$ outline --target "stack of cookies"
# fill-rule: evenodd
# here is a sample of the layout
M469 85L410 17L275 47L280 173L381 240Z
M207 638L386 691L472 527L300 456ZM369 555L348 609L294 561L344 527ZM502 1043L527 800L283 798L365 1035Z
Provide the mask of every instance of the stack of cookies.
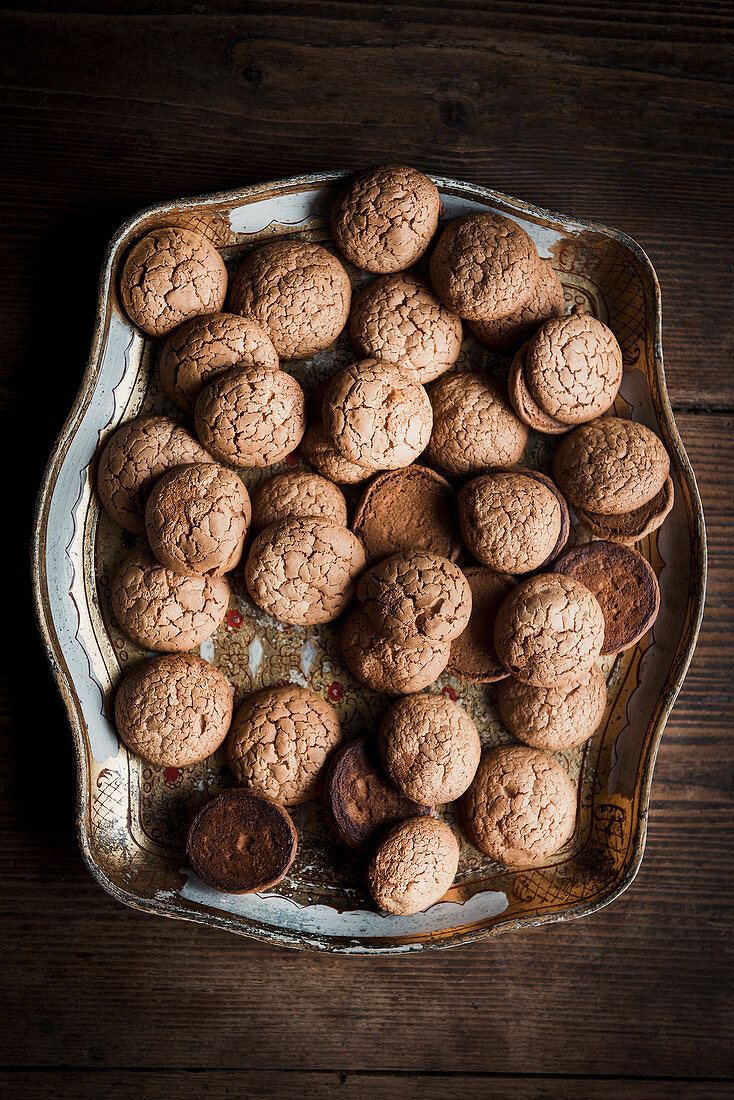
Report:
M467 840L505 866L525 866L550 857L571 839L578 794L560 759L552 755L586 741L603 720L607 687L597 659L634 646L656 619L660 596L655 573L633 546L660 525L674 503L669 458L660 440L644 425L610 415L623 376L623 354L610 327L583 312L565 313L563 286L524 228L498 212L471 214L439 224L444 211L435 183L407 166L386 165L351 178L333 202L330 228L340 256L366 274L354 299L346 264L318 243L276 239L249 252L230 277L215 244L191 228L162 228L146 235L130 252L119 279L121 305L143 334L160 339L161 387L182 418L152 415L125 423L104 443L96 483L105 511L140 542L111 581L111 609L121 630L139 646L162 654L128 672L117 691L114 718L127 748L156 765L182 767L206 758L224 742L236 787L206 802L191 823L187 852L197 874L213 888L233 892L267 889L283 879L297 853L297 836L288 810L321 795L337 839L369 857L365 877L376 904L385 913L412 914L440 900L455 879L459 840L435 809L456 802ZM230 602L227 574L240 567L255 607L281 623L308 629L340 619L343 660L359 685L394 699L375 735L345 741L335 708L307 687L274 685L247 697L233 718L230 686L218 670L192 652L217 629ZM498 713L514 741L484 751L471 716L452 699L427 690L445 670L466 683L495 685ZM347 331L355 359L306 394L284 363L312 358ZM507 363L504 377L458 368L465 320L474 337ZM522 464L531 431L558 438L550 475ZM246 471L277 466L297 448L312 470L277 471L249 496Z

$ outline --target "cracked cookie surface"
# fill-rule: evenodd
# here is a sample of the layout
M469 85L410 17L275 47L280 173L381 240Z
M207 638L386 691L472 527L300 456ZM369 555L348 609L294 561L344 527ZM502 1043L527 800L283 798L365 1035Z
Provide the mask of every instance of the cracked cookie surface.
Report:
M522 422L534 430L543 434L560 435L568 433L573 425L565 424L546 413L536 402L526 381L526 357L529 346L529 340L517 352L511 364L508 380L508 393L511 405Z
M261 485L253 497L253 530L257 532L275 523L290 519L309 518L324 518L346 528L348 518L346 501L342 492L333 482L317 474L306 472L294 471L277 475Z
M601 321L588 314L578 313L552 319L542 324L528 345L525 362L525 377L534 399L545 413L562 423L573 425L593 420L611 407L617 394L623 373L622 353L614 333Z
M469 550L478 561L495 570L515 575L541 568L557 551L563 520L563 515L559 499L543 481L520 470L494 472L473 479L460 490L458 499L460 524L463 538Z
M562 315L565 307L563 287L549 261L541 261L537 281L528 298L523 304L504 317L489 322L475 321L469 322L469 329L481 343L498 353L507 354L514 352L532 335L543 321Z
M355 511L351 527L364 546L368 562L372 564L393 554L420 551L436 553L453 561L457 558L461 548L457 525L455 493L449 482L433 470L419 465L412 465L400 470L384 472L375 477L363 492Z
M468 623L471 610L471 589L461 569L446 558L432 553L395 554L374 566L361 578L357 588L357 595L371 623L378 632L401 641L418 634L431 640L449 642L460 634Z
M433 409L433 429L425 454L441 471L453 477L468 477L482 472L489 466L515 463L520 460L528 439L528 429L513 412L503 386L489 376L472 373L452 373L443 376L431 385L428 392Z
M315 423L307 428L300 445L300 450L305 460L325 477L338 484L360 484L372 477L377 471L349 461L335 448L321 423Z
M607 699L606 682L600 669L594 664L577 684L546 687L530 686L512 678L502 681L497 687L497 703L501 721L517 739L534 748L551 751L563 750L582 744L596 731L603 717Z
M370 893L379 909L397 915L413 914L424 910L442 898L452 884L458 868L459 845L450 827L441 820L431 817L416 817L407 819L392 828L381 841L368 867L367 876Z
M345 620L341 637L341 647L345 662L356 679L376 691L387 694L410 694L424 689L434 682L446 666L450 652L450 643L431 639L419 634L411 636L403 643L386 636L374 628L363 608L360 606L352 609Z

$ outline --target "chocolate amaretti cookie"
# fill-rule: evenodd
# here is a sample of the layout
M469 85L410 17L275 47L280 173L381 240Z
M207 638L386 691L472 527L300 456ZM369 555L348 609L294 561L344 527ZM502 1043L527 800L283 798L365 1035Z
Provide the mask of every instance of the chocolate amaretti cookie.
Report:
M451 641L462 633L469 620L471 609L471 590L463 573L457 565L438 555L427 553L393 555L367 571L358 584L357 595L372 625L379 632L400 641L419 635L435 641Z
M422 911L441 899L452 884L458 868L459 845L450 827L441 820L431 817L413 817L394 825L380 842L367 870L368 886L378 908L395 915L406 915Z
M432 552L454 561L458 557L461 547L457 523L455 493L449 482L439 474L426 467L414 464L399 470L385 472L375 476L361 495L350 527L363 544L368 562L372 564L396 553L419 551Z
M515 351L535 333L541 323L553 317L560 317L564 311L564 288L549 261L542 261L539 268L538 279L528 299L506 316L493 321L471 321L468 328L482 344L499 353L507 354Z
M451 642L432 639L417 633L402 641L386 636L374 627L364 609L360 606L351 609L345 620L341 637L341 648L346 665L359 682L378 692L394 695L411 693L422 690L434 683L446 666L450 653Z
M278 475L263 483L254 494L252 528L257 532L273 524L291 519L310 518L322 518L330 520L340 526L346 527L348 518L346 501L343 492L331 481L316 474L303 471L293 471Z
M623 370L622 353L614 333L602 322L589 314L576 313L545 321L529 342L525 360L525 377L532 396L543 413L562 423L573 425L593 420L611 407L618 392Z
M494 683L510 675L498 658L494 643L494 625L499 608L516 583L512 576L481 566L463 566L462 570L472 591L472 608L469 622L462 633L451 644L451 649L447 670L455 676L469 683Z
M528 439L527 428L514 413L509 403L504 386L489 376L469 372L445 374L428 389L433 409L433 429L425 455L433 465L450 477L470 477L485 471L490 466L516 463L520 460Z
M605 710L607 695L605 678L595 663L576 684L557 684L550 687L531 686L512 678L505 679L497 688L497 701L500 718L509 731L519 740L532 747L550 751L564 750L585 742L599 726Z

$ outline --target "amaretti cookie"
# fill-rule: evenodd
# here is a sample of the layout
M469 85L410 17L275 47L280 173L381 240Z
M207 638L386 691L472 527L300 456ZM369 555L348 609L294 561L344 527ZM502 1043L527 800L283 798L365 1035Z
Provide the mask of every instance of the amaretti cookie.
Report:
M200 807L189 828L186 847L187 858L198 877L211 888L228 894L239 894L269 890L281 881L292 864L297 850L297 833L288 813L274 801L254 791L233 789L220 792Z
M183 425L166 416L148 416L129 421L120 426L108 440L101 453L98 468L96 485L101 502L110 516L125 529L136 534L145 534L145 509L147 496L155 480L171 468L190 463L210 461L211 457Z
M305 688L293 685L262 689L249 696L235 714L227 745L229 765L238 784L266 795L285 806L294 806L313 798L321 787L328 757L342 740L340 723L332 706L317 694Z
M280 621L296 625L312 625L331 621L346 610L353 596L357 580L365 568L366 560L361 544L351 531L326 518L308 518L277 523L263 530L252 543L245 567L245 577L249 593L256 605Z
M657 577L650 564L634 549L607 541L594 541L566 552L554 563L552 570L580 581L594 594L601 607L605 622L605 632L601 655L618 653L630 648L639 641L655 622L660 606L660 592Z
M507 866L530 866L556 853L572 837L576 816L576 793L573 783L562 765L550 755L528 747L504 745L488 750L483 756L473 782L462 802L462 814L465 831L474 847Z
M447 559L431 553L395 554L367 571L358 583L357 596L375 629L386 635L402 641L417 634L438 641L450 641L461 634L468 622L471 611L471 589L461 569Z
M401 271L415 263L427 250L436 231L442 203L437 188L429 178L413 168L398 164L387 164L362 171L350 178L333 203L331 210L331 231L338 248L349 261L362 269L378 273Z
M121 630L140 647L162 652L182 652L197 647L213 633L226 614L230 592L228 583L223 577L185 576L163 566L148 549L132 553L121 565L111 582L111 607Z
M472 609L468 624L459 636L452 641L447 670L461 679L471 683L492 683L506 678L509 674L499 660L494 644L494 624L499 608L516 583L512 576L481 566L463 566L462 570L472 592Z
M341 637L341 647L345 663L357 680L378 692L396 695L419 691L433 684L447 665L451 643L432 639L420 634L411 635L403 642L387 636L375 628L363 608L359 605L346 616Z
M264 372L257 368L249 367L227 372L202 390L195 405L195 427L202 444L217 458L228 464L244 468L267 467L283 459L297 447L304 434L306 423L304 394L297 381L281 370Z
M227 292L227 273L225 265L216 248L201 234L185 229L170 227L153 230L134 245L125 261L120 279L120 294L123 307L133 323L150 336L161 337L193 317L221 310Z
M254 495L252 527L254 531L259 531L272 524L290 519L311 518L322 518L330 520L340 526L346 527L348 518L346 501L343 492L331 481L316 474L300 471L293 471L278 475L262 484Z
M381 766L376 737L366 736L348 742L333 754L324 785L324 798L331 825L340 841L347 846L363 852L370 851L383 831L389 826L408 817L431 815L433 807L419 804L407 797L389 781Z
M541 323L553 317L560 317L564 311L564 293L562 285L549 261L541 261L538 277L529 297L517 308L505 316L492 321L470 321L469 327L474 336L484 345L501 354L508 354L515 351L534 334Z
M458 868L459 845L450 827L441 820L431 817L413 817L393 826L381 841L369 865L367 875L369 889L378 908L391 914L404 915L420 912L441 899L452 884Z
M453 373L442 376L428 390L433 409L433 429L425 456L443 473L453 477L470 477L494 465L513 464L520 460L528 439L528 429L514 413L508 401L504 387L489 376L472 373Z
M572 426L564 423L545 412L537 403L527 383L526 376L526 359L531 341L527 341L517 352L512 362L508 379L508 391L510 402L518 417L523 423L537 432L552 435L561 435L569 432Z
M305 460L325 477L340 485L361 484L374 475L376 471L349 461L336 449L321 423L315 423L307 428L300 445L300 452Z
M400 470L384 472L373 479L363 492L355 511L350 527L362 543L369 563L377 562L395 553L419 551L435 553L454 561L462 548L458 530L455 494L449 482L430 468L414 464Z
M541 568L557 554L566 542L569 532L569 513L564 500L549 478L534 470L498 468L467 483L459 492L458 503L461 532L467 547L478 561L497 571L517 575Z
M521 581L506 598L498 612L494 630L495 648L502 663L513 676L525 683L540 686L550 686L578 681L598 657L603 643L605 626L603 613L595 596L581 583L571 578L553 574L542 574Z
M497 687L497 703L501 721L517 739L534 748L552 751L564 750L582 744L596 731L603 717L607 699L606 682L598 666L594 663L577 683L547 687L531 686L512 678L502 681Z
M165 393L179 408L190 414L201 389L219 375L236 367L254 367L264 370L279 370L279 359L267 332L253 320L231 313L220 313L195 318L174 331L167 339L161 351L159 364L161 385Z
M232 697L228 683L220 671L199 657L191 654L176 653L163 655L134 668L122 680L116 694L114 708L116 728L121 739L130 750L147 761L160 766L182 767L205 759L219 747L227 736L232 716Z
M151 549L160 562L168 568L185 575L204 574L217 577L233 569L239 563L251 514L249 495L240 477L232 471L215 463L199 463L175 468L163 476L153 487L146 508L146 530Z
M526 380L533 397L543 412L560 422L573 425L588 422L599 416L611 407L617 394L623 373L622 353L614 333L602 322L589 314L576 313L547 321L542 324L528 345L525 362Z
M460 318L445 307L425 282L410 274L382 276L366 286L355 296L349 322L349 333L353 348L360 358L373 358L396 364L415 373L417 380L425 384L447 371L456 361L460 353L462 340L462 323Z
M648 502L628 512L614 515L606 515L577 506L576 511L579 521L592 533L600 537L625 545L632 546L658 529L663 523L674 506L674 489L672 477L668 476L661 490Z
M323 403L323 425L328 437L338 452L351 462L376 470L396 469L407 466L422 453L429 441L433 417L431 405L424 387L409 373L394 365L368 358L351 365L334 376L326 392Z
M474 777L481 755L481 744L475 724L463 708L442 695L422 693L402 698L388 710L380 725L380 753L387 775L406 796L423 805L440 805L454 801L464 793Z
M540 273L540 261L533 241L517 222L496 213L466 215L451 221L441 233L430 260L430 273L434 289L446 306L467 320L490 321L506 316L520 307L532 294Z
M292 240L274 242L258 247L243 260L232 279L229 301L231 311L251 318L265 328L279 356L286 359L305 359L326 348L336 340L347 322L351 299L351 287L348 274L337 258L319 244L303 241Z

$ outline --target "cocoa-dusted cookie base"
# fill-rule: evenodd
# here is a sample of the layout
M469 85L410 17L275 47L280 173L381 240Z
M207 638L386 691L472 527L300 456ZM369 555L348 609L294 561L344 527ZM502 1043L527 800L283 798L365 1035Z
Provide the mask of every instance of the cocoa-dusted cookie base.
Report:
M561 435L569 432L572 426L561 422L548 414L537 404L527 384L525 369L529 341L517 351L511 366L508 381L508 393L511 404L520 420L527 426L540 433L554 435Z
M551 571L572 577L586 586L597 598L605 618L605 632L601 655L611 655L629 649L639 641L655 622L660 608L660 592L657 577L650 564L634 549L607 541L594 541L566 552L554 564Z
M240 894L271 889L284 877L294 860L297 848L297 834L289 815L281 806L259 793L246 790L228 790L222 792L200 807L189 828L186 847L187 857L194 871L207 886L224 893Z
M533 335L541 323L553 317L561 316L564 311L564 294L563 287L549 261L541 261L538 279L528 299L520 306L504 317L489 322L471 321L469 327L474 336L484 345L501 354L508 354L514 352Z
M326 478L340 485L361 484L374 475L376 471L349 461L335 448L321 423L315 423L307 428L300 445L300 451L306 461Z
M381 841L369 865L367 875L369 889L379 909L397 915L406 915L422 911L441 899L452 884L458 868L459 845L450 827L435 817L413 817L393 826Z
M342 653L347 666L357 680L378 692L395 695L419 691L433 684L447 665L451 643L433 640L417 634L402 643L385 636L375 629L361 606L353 609L346 617L341 636Z
M369 569L358 583L357 594L369 619L377 631L401 641L418 634L436 641L450 641L464 630L471 612L471 591L462 570L448 559L429 553L393 555Z
M434 466L450 477L470 477L498 464L514 464L520 460L528 439L527 427L517 418L509 404L504 386L487 375L461 372L444 375L429 388L429 396L433 407L434 421L426 456Z
M593 534L620 544L632 546L658 529L663 523L673 507L674 501L673 479L669 476L660 492L644 505L629 512L616 515L604 515L578 507L576 511L580 522Z
M481 566L467 566L462 569L472 592L472 609L469 623L459 637L452 641L447 671L468 683L493 683L508 677L509 673L500 662L494 646L494 624L499 608L516 583L513 577Z
M606 683L600 668L595 663L577 684L536 687L524 684L512 678L503 681L497 688L497 701L500 718L509 731L519 740L532 747L549 751L560 751L582 744L596 731L603 717L607 698Z
M351 527L364 546L368 563L372 564L396 553L419 551L436 553L453 561L457 558L461 548L456 515L455 493L449 482L436 472L420 465L411 465L403 469L382 473L373 479L364 491L357 505Z
M548 484L549 479L526 470L501 468L476 478L464 485L458 497L460 527L466 545L475 558L483 564L498 571L518 575L541 568L556 554L567 538L569 522L567 509L563 509L559 493Z
M542 324L528 345L525 364L525 378L533 397L544 413L563 423L574 425L593 420L611 407L617 394L623 373L622 353L614 333L601 321L589 314L576 313L552 319Z
M272 524L290 519L311 518L324 518L346 528L348 518L346 501L341 490L329 480L316 474L300 471L293 471L275 476L260 486L253 498L253 530L257 532Z
M376 738L365 736L347 743L334 754L326 777L324 794L331 825L340 841L347 846L362 852L370 851L383 831L392 824L410 817L432 815L433 807L419 804L406 797L401 791L390 783L381 766Z

